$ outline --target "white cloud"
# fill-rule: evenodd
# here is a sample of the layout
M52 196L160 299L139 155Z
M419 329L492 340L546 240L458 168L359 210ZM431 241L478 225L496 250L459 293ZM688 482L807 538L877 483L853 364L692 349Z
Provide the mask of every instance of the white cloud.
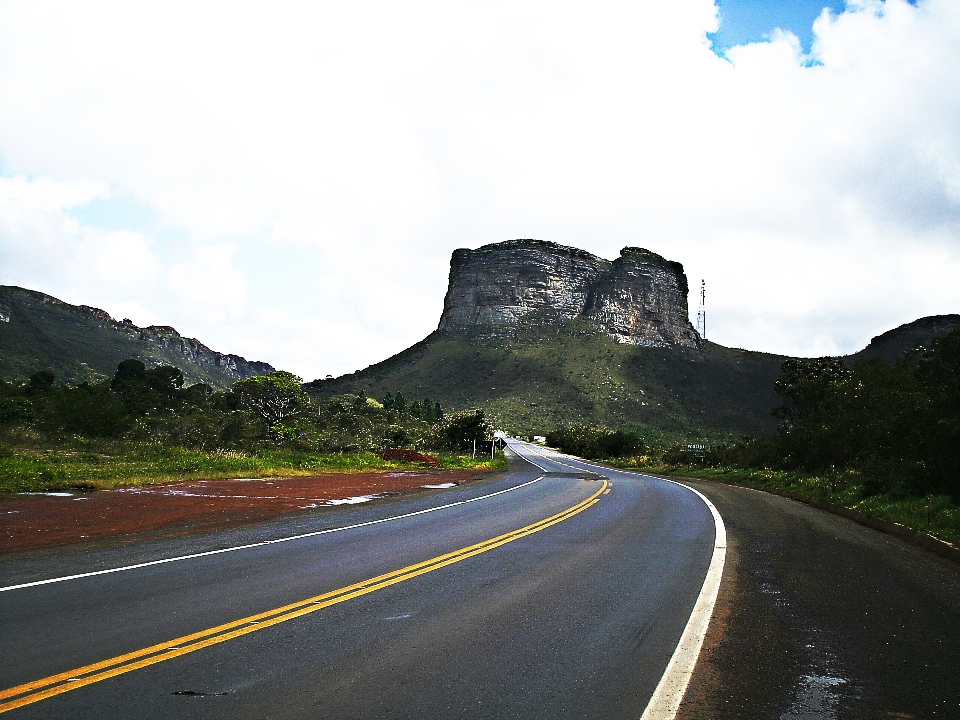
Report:
M643 245L686 264L692 284L706 277L714 341L798 355L856 350L874 334L921 315L960 311L960 6L948 0L861 2L840 15L821 14L809 59L789 33L714 56L703 36L718 25L711 1L628 3L483 3L282 4L269 10L231 4L0 5L0 167L15 178L0 178L0 254L3 282L26 283L76 302L131 308L224 350L267 360L310 377L353 370L404 348L436 327L452 249L516 237L538 237L572 244L613 258L624 245ZM72 219L71 210L97 198L108 207L126 198L153 210L156 222L103 229Z
M108 232L83 226L66 211L95 199L110 196L104 188L91 185L52 182L48 179L28 180L22 177L0 178L0 282L25 285L44 291L54 287L63 297L77 303L90 304L95 301L108 303L120 297L132 298L152 292L159 265L151 250L149 239L139 232L123 231Z

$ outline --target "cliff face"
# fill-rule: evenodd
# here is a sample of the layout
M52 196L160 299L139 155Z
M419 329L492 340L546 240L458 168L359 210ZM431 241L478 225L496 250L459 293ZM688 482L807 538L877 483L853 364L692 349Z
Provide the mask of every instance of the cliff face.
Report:
M515 332L526 327L558 326L578 318L621 343L638 345L699 347L700 338L689 322L687 304L687 284L682 265L640 248L625 248L617 260L610 262L580 250L538 240L516 240L484 246L476 250L459 249L453 252L448 289L438 330L454 334L477 332Z
M583 251L538 240L514 240L482 247L476 250L458 249L452 254L450 278L439 329L453 332L483 327L520 325L525 319L542 324L568 321L583 313L591 292L603 273L609 270L610 263Z
M130 325L129 327L139 331L139 338L152 343L157 347L179 355L197 364L208 366L231 381L274 372L274 368L267 363L258 361L249 361L238 355L221 353L211 349L196 339L183 337L171 326L150 326L140 329Z

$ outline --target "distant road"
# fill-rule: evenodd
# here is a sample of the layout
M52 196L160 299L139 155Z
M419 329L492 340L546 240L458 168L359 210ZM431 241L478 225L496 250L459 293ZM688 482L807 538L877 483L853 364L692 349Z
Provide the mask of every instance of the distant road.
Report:
M278 717L291 718L641 717L670 662L697 601L714 554L715 522L708 505L692 491L668 482L604 471L601 477L562 457L545 457L517 443L536 465L515 458L508 473L458 488L343 510L330 510L251 528L142 543L102 542L80 550L21 554L1 564L0 617L0 687L0 708L13 717L62 718ZM266 545L263 540L302 536Z

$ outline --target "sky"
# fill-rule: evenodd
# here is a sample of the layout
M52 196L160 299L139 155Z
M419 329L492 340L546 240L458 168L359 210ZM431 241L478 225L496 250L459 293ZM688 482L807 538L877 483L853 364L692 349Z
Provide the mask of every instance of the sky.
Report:
M799 356L853 353L879 333L926 315L960 312L960 5L956 0L879 0L766 2L687 0L580 3L511 2L105 3L0 2L0 283L25 286L144 325L168 324L220 351L265 361L309 379L354 371L402 350L436 329L453 250L516 238L536 238L572 245L613 260L623 246L641 246L684 264L692 287L706 280L708 338L724 345Z

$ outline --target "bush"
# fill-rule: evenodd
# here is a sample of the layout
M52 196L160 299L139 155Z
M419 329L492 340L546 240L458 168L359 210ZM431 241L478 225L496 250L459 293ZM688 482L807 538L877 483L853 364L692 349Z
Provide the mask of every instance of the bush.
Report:
M437 428L435 432L437 445L442 448L454 450L464 450L469 449L474 441L483 441L492 435L492 429L485 419L482 409L474 412L456 413L446 418Z
M646 446L642 439L634 433L622 430L615 431L583 425L572 425L567 427L554 430L547 434L547 444L570 454L592 459L601 459L643 454L646 450Z
M0 424L4 424L27 421L33 418L33 403L27 397L10 397L0 400Z
M62 428L70 432L93 437L118 437L132 425L132 419L123 401L104 387L84 383L76 387L63 389L57 398L54 413L55 419Z

